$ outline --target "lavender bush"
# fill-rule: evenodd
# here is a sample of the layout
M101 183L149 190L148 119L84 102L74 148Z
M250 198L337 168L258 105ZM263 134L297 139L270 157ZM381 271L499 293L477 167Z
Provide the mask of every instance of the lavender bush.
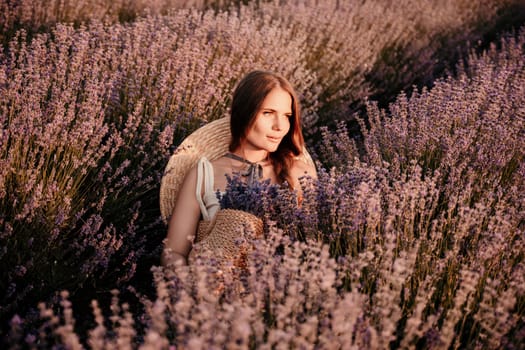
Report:
M305 56L309 68L315 73L321 92L318 101L322 126L335 119L352 118L350 113L367 96L395 96L402 89L410 88L414 83L427 84L448 67L447 61L461 53L467 53L462 48L469 42L477 42L501 21L513 18L520 24L525 18L525 8L521 2L507 1L467 2L457 1L444 3L431 1L409 0L393 3L389 1L367 1L359 2L330 0L326 1L280 1L258 6L261 16L272 16L279 19L285 18L286 27L292 27L296 33L308 32L308 47Z
M468 42L476 42L506 22L521 23L525 17L525 8L520 0L491 0L482 2L462 1L439 3L432 1L404 0L393 6L390 1L343 2L334 0L324 1L193 1L189 2L158 0L147 4L137 0L127 2L115 1L102 5L91 0L78 3L58 2L54 6L38 1L29 3L25 1L0 4L5 10L3 27L7 36L3 41L7 43L19 27L32 34L40 28L48 28L57 23L84 23L98 20L113 23L120 18L141 16L145 14L177 13L176 9L183 7L199 9L194 15L205 18L204 28L216 24L218 29L210 34L210 38L228 39L232 25L229 21L239 21L250 28L240 42L250 37L248 45L240 45L235 40L233 48L244 50L245 57L251 57L251 45L260 38L255 34L263 27L263 36L280 36L282 48L286 53L280 57L301 57L291 65L303 65L303 60L311 74L300 79L314 79L316 83L315 98L304 98L305 103L314 104L321 117L320 125L325 125L335 118L339 119L351 116L349 112L361 105L364 98L373 95L378 98L384 96L383 101L415 83L428 84L449 65L446 61L464 52ZM315 113L307 121L306 133L315 134L318 117ZM301 49L288 44L297 40L297 35L305 41ZM214 57L228 52L228 45L223 50L210 54ZM210 7L216 9L212 11L199 10ZM182 30L181 36L190 34Z
M333 165L329 170L320 166L318 181L304 179L305 193L300 207L286 192L264 183L248 194L236 179L232 179L227 197L222 200L230 207L243 203L266 219L265 239L259 240L246 233L242 240L252 246L246 268L219 269L212 258L203 258L190 267L153 268L157 297L150 298L137 292L144 306L144 313L134 317L130 304L119 302L117 291L112 299L110 316L107 320L97 302L92 304L96 324L88 334L87 344L94 348L149 348L169 348L169 344L186 348L398 348L519 348L524 338L525 267L523 202L525 166L523 157L525 104L525 28L517 34L506 38L481 55L472 54L460 68L458 76L441 79L432 89L416 92L409 98L402 93L387 111L368 104L369 128L363 124L364 153L360 154L353 140L346 135L342 125L334 132L324 131L326 140L318 149L317 158ZM42 343L49 342L49 333L67 347L79 348L81 341L75 330L75 321L67 293L63 293L59 314L42 303ZM16 338L19 319L13 319L12 335ZM333 154L346 151L346 159Z
M183 8L204 8L208 6L227 6L230 1L182 0L161 0L149 1L135 0L101 1L89 0L81 1L57 0L47 1L22 0L16 1L0 0L0 11L2 15L0 19L0 41L3 42L10 38L17 30L24 29L29 32L37 32L48 29L58 23L85 23L91 20L97 20L111 22L125 21L132 20L147 14L159 14Z
M419 8L418 2L405 0L393 9L384 1L355 4L295 2L238 4L228 11L203 11L196 7L119 23L93 10L89 21L72 11L68 18L57 16L34 25L53 25L49 32L34 36L33 23L16 33L0 57L0 263L0 316L2 340L7 344L46 348L60 343L76 349L83 343L95 348L122 347L222 347L257 348L274 347L430 347L518 347L524 337L523 288L524 98L524 30L495 44L482 54L473 54L456 68L457 74L435 81L432 88L399 95L388 111L369 101L365 114L349 114L349 104L384 89L373 80L395 81L397 87L430 77L438 58L454 50L454 44L483 37L486 22L519 3L511 1L458 2ZM158 188L167 157L187 134L202 124L225 115L234 83L253 67L275 70L290 78L301 96L306 126L319 168L319 179L313 184L304 179L306 189L300 207L294 195L278 187L262 185L247 198L233 180L229 194L230 206L262 203L250 208L265 219L267 240L258 241L248 235L238 243L253 246L247 270L220 271L213 261L203 260L191 268L154 269L155 296L151 296L149 266L157 264L165 228L158 213ZM83 317L75 322L70 299L89 298L113 288L134 290L141 303L119 302L115 293L108 319L103 298L93 304L95 328ZM362 139L355 143L342 122L327 128L328 116L360 119ZM43 322L31 311L37 301L47 301L39 307ZM316 125L323 139L316 143ZM72 20L76 25L52 23Z

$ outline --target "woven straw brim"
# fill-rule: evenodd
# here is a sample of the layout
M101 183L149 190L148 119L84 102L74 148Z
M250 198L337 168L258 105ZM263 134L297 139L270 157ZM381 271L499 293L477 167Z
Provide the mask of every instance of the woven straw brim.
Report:
M186 175L191 168L195 166L200 158L205 157L210 161L218 158L228 152L228 147L231 139L229 117L225 117L211 122L196 130L181 143L170 158L161 181L160 194L160 207L162 219L166 222L171 215L175 205L179 189Z
M225 117L209 123L198 129L188 136L179 146L170 158L161 181L160 194L160 207L162 219L166 222L170 217L175 205L179 189L188 171L197 164L200 158L205 157L211 161L221 157L228 152L228 147L231 139L230 126L230 117ZM304 161L310 164L314 164L307 150L303 147L303 154L301 157Z

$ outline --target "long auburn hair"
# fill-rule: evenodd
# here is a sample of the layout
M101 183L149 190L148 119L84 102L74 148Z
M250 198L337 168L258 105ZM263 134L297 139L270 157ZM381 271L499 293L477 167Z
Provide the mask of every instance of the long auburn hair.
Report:
M231 118L230 122L231 140L229 147L230 152L234 151L239 147L246 138L248 132L255 122L257 114L260 109L265 98L274 88L280 88L289 93L292 100L292 116L290 119L290 129L279 145L276 151L268 154L278 179L281 183L286 181L292 189L295 184L289 173L294 158L302 154L304 145L304 141L301 128L301 119L299 102L296 94L290 83L282 76L276 73L272 72L256 70L249 73L240 81L234 90L231 107Z

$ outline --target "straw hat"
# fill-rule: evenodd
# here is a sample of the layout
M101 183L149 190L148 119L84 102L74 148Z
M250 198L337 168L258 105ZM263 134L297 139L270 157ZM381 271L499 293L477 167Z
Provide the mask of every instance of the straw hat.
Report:
M229 117L225 117L211 122L196 130L181 143L170 158L161 181L160 194L160 205L161 215L165 223L170 216L174 207L179 189L188 171L195 166L200 158L205 157L210 161L218 158L228 152L228 147L231 138L230 134Z
M230 117L225 117L209 123L198 129L188 136L178 147L170 158L161 181L160 194L160 208L162 218L166 223L174 208L179 189L188 171L197 164L200 158L205 157L210 161L219 158L229 151L228 147L231 139L230 128ZM302 159L308 163L313 164L312 160L306 149L303 149Z

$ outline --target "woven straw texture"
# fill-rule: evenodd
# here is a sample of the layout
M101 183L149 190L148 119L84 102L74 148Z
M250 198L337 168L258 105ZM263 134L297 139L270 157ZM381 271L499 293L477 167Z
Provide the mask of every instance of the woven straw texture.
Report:
M251 248L251 244L246 244L246 240L242 239L252 235L256 238L261 238L263 235L263 223L261 219L249 213L240 210L228 209L221 209L217 214L213 220L200 222L198 232L195 238L196 249L192 249L188 257L188 263L192 264L199 254L210 254L222 264L231 261L235 265L245 265L242 261L245 256Z

